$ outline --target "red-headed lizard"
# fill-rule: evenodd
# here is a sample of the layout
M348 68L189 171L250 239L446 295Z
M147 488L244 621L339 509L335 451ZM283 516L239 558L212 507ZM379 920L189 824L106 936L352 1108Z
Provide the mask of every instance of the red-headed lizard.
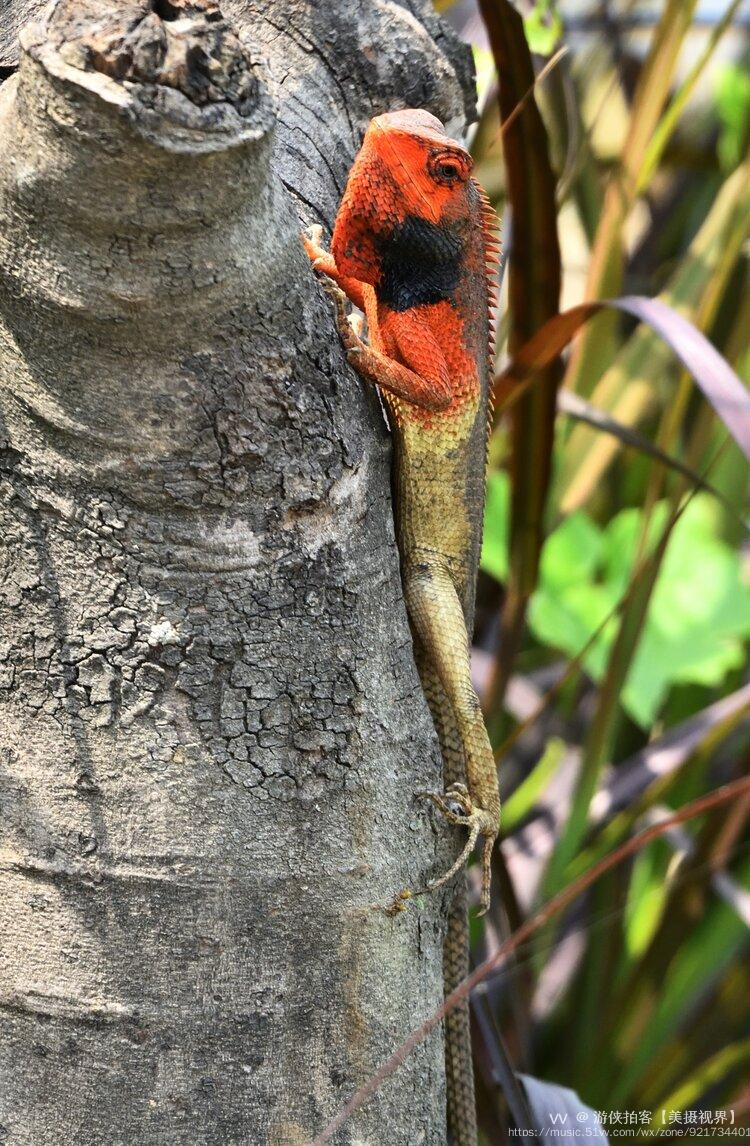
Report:
M499 251L496 217L482 189L471 175L472 161L466 149L448 137L441 122L424 110L403 110L372 119L351 171L336 219L330 255L321 246L321 227L311 228L304 245L314 267L334 282L338 327L350 363L365 380L380 387L394 435L394 509L404 594L413 635L416 664L441 744L446 791L428 795L450 822L468 828L466 846L451 869L429 887L441 886L462 868L479 837L482 841L482 910L489 905L491 851L498 832L500 810L496 764L470 673L470 640L482 532L491 381L493 281ZM475 1146L476 1134L468 1008L454 1010L446 1021L446 1060L449 1120L454 1146ZM465 877L460 878L444 949L444 980L448 991L467 973L468 946ZM368 344L346 316L345 296L366 316Z

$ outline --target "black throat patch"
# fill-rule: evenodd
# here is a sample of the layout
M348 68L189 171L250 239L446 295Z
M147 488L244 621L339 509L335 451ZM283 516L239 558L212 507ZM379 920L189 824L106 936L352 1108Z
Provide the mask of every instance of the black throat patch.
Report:
M418 216L409 215L385 238L378 239L378 249L381 260L381 276L376 288L378 300L396 311L403 311L418 305L452 300L459 281L464 246L460 232L460 223L435 224Z

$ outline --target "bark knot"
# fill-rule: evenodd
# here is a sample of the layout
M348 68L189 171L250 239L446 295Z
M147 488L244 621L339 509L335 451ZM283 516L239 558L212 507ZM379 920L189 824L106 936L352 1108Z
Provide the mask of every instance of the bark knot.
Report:
M48 39L66 63L83 71L98 71L118 81L168 87L179 91L198 107L219 103L230 103L240 115L249 115L257 101L257 81L250 56L215 0L112 0L104 7L99 0L63 0L52 9L47 26Z

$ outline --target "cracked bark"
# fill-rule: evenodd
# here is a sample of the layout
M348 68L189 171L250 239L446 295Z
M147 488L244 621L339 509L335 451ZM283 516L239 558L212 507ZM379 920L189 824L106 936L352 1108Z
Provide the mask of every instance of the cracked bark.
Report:
M412 801L413 790L439 784L440 762L412 659L390 516L388 440L377 403L343 363L331 316L298 243L301 222L331 223L349 164L370 115L399 106L425 106L459 131L471 96L467 54L451 40L425 2L226 3L224 21L210 0L111 0L105 19L94 0L59 0L50 16L23 0L2 15L0 66L21 65L0 89L0 511L3 535L0 610L0 1140L15 1143L305 1143L440 998L442 906L436 896L394 920L371 908L446 863L451 848ZM344 1142L444 1143L442 1047L437 1037L423 1047L341 1135ZM16 29L30 14L39 17L16 47Z

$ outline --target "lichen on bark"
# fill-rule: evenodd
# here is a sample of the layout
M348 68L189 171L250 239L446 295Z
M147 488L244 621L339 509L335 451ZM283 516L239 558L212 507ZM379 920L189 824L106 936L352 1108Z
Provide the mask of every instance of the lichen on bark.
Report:
M301 221L331 221L343 177L368 117L388 107L420 102L446 119L463 115L465 91L455 72L464 59L422 6L285 3L273 7L191 0L120 0L111 6L62 0L22 35L19 72L0 87L0 510L3 540L0 582L0 1131L12 1142L305 1142L440 998L441 903L436 899L393 920L372 907L444 863L447 853L411 794L439 782L439 757L412 660L390 517L387 438L377 404L345 367L329 313L298 243ZM442 1053L434 1038L350 1125L345 1140L443 1143Z

